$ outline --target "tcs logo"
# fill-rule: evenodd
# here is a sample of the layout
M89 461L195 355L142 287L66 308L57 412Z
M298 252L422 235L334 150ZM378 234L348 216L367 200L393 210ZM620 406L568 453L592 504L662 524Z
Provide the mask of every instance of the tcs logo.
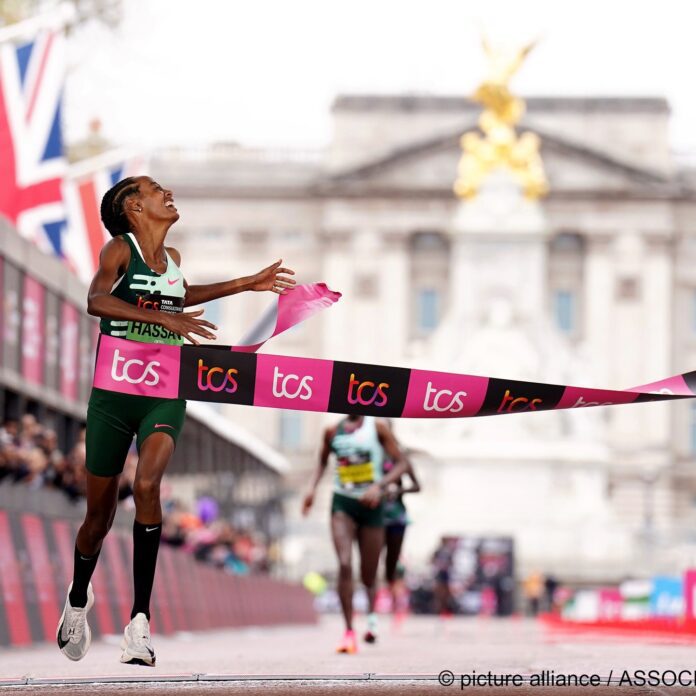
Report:
M199 390L218 392L224 391L228 393L233 393L237 391L238 385L237 381L234 376L238 374L238 370L234 368L225 369L220 367L207 367L204 363L202 359L198 359L197 384Z
M610 401L601 402L597 401L586 401L580 396L576 402L570 408L580 408L591 407L612 405L614 403Z
M498 413L517 413L527 411L537 411L537 405L542 403L542 399L538 398L531 399L524 397L515 398L511 393L509 389L507 389L501 403L497 410Z
M160 302L155 300L151 300L145 299L141 296L138 296L137 307L147 309L160 310Z
M432 382L428 382L427 384L423 408L426 411L458 413L462 411L464 407L463 399L467 397L467 392L463 391L454 392L448 389L438 390L433 387Z
M308 400L312 397L313 393L310 383L314 380L312 376L306 375L301 378L297 375L290 373L284 375L276 365L274 371L272 391L274 396L278 398L282 398ZM292 383L298 383L295 390L293 391Z
M134 358L128 360L120 355L119 350L115 349L114 354L111 371L111 378L115 381L120 382L125 381L131 384L143 384L146 386L154 386L158 384L159 380L159 376L154 367L160 367L160 362L156 361L151 361L146 365L144 361Z
M384 382L376 383L372 381L366 381L362 382L355 378L355 374L351 373L349 381L347 401L351 404L359 404L363 406L368 406L373 405L377 407L382 407L386 405L388 401L386 392L389 388L391 384Z

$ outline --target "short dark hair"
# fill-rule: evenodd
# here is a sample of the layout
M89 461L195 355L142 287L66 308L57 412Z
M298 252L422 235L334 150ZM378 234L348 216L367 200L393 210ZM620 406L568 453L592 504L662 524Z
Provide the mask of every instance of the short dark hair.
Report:
M105 193L102 199L100 211L102 221L109 233L113 236L124 234L130 231L130 225L124 210L123 205L124 201L131 195L139 192L139 185L135 177L129 177L120 181Z

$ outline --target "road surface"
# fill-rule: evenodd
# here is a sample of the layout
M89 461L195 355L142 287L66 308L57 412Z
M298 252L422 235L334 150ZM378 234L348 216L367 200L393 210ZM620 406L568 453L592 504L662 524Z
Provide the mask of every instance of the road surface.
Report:
M340 620L332 615L313 626L246 629L153 637L158 662L155 668L120 664L117 635L95 642L84 660L74 664L63 657L55 645L41 645L26 649L4 649L0 654L1 690L17 694L49 694L53 696L80 694L138 694L146 696L216 694L331 694L335 696L370 694L518 694L579 696L583 694L643 694L658 695L696 693L696 686L681 688L671 685L672 675L696 682L696 644L645 638L628 638L597 634L571 636L551 633L535 621L523 619L439 619L432 617L409 617L399 628L383 617L380 627L380 639L376 646L361 644L357 655L338 655L333 651L341 632ZM594 674L602 686L566 687L560 680L580 679L582 674L587 681ZM638 670L655 670L657 684L641 686ZM495 676L497 683L507 678L508 687L487 688L486 683ZM543 677L556 683L551 688L537 685ZM437 676L444 672L443 681L454 683L441 685ZM626 673L634 685L624 682ZM624 686L616 685L623 675Z

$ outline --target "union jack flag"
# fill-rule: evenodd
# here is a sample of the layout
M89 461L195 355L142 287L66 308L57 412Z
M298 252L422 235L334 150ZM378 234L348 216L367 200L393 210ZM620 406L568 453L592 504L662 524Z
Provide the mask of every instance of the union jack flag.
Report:
M124 177L142 175L145 164L144 158L119 150L115 150L77 164L72 166L64 183L64 195L68 212L68 232L65 238L64 255L69 267L85 282L89 282L97 270L101 248L112 237L101 224L100 211L101 200L105 192Z
M62 182L67 166L64 155L61 128L62 95L65 76L64 38L60 32L43 31L29 42L21 44L6 42L0 44L0 213L25 237L33 241L45 251L61 256L66 219L62 193Z

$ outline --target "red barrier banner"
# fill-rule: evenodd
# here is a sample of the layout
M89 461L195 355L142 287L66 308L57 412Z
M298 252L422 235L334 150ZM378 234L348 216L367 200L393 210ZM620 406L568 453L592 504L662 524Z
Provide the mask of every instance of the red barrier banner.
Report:
M45 337L44 287L30 276L25 274L23 288L22 333L21 353L22 357L22 375L30 382L37 384L42 384L43 380L44 365Z
M311 596L304 588L260 577L239 577L200 563L188 553L162 546L151 607L153 633L164 633L291 622L308 623L316 620ZM34 642L54 642L56 629L72 574L75 529L66 521L45 519L37 515L0 512L0 645L28 645ZM88 619L94 635L119 635L130 619L132 592L132 574L130 564L133 543L128 535L112 533L107 536L92 581L96 601Z
M0 587L5 610L6 624L9 644L18 645L31 645L32 639L27 612L20 566L17 558L8 515L5 511L0 511L0 569Z
M54 570L50 561L43 522L43 520L35 515L25 514L21 518L28 551L43 631L44 639L49 641L54 639L56 628L60 615L58 608L59 601L56 590Z
M110 596L112 600L112 605L115 609L119 624L125 626L130 622L131 604L130 600L131 594L131 574L127 571L124 555L121 551L121 539L116 534L109 534L104 541L98 565L104 562L106 574L110 585Z
M79 315L77 309L70 303L64 300L61 310L60 343L60 368L61 374L60 389L62 396L74 402L77 398L78 380L78 354L79 332Z

